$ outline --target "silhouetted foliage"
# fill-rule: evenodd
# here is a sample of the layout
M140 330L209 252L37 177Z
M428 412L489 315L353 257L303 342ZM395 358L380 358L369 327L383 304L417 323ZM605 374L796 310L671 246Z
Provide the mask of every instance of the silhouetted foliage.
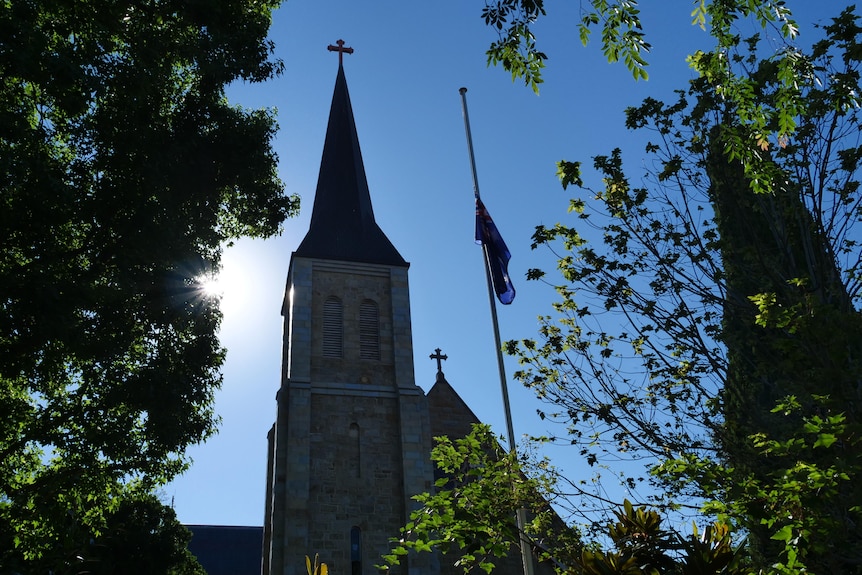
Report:
M241 236L267 237L278 232L281 222L298 209L298 199L284 195L271 145L276 125L271 112L230 107L223 92L230 81L264 81L280 71L266 36L275 2L108 2L103 0L34 2L14 0L0 4L0 370L0 536L13 544L0 550L0 563L10 549L32 559L78 544L66 521L97 535L126 483L135 479L148 488L168 481L186 467L185 448L213 434L216 422L211 404L224 354L215 335L221 318L216 301L203 297L199 277L217 271L223 244Z

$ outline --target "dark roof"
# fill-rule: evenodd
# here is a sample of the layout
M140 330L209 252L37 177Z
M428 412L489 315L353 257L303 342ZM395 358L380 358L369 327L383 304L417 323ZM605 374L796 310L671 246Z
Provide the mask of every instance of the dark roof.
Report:
M454 440L465 437L472 431L472 425L481 422L446 379L442 371L438 371L435 383L427 394L427 400L430 418L432 436L436 437L445 435Z
M263 527L203 525L186 525L193 535L188 548L209 575L259 575L261 571L263 534Z
M341 64L337 74L309 231L295 252L297 256L402 266L408 265L379 227L375 221L345 76Z

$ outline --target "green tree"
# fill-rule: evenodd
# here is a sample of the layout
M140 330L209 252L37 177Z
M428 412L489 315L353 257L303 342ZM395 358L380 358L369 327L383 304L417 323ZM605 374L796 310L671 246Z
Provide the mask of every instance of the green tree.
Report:
M559 162L560 181L585 191L569 203L576 223L536 228L535 243L556 250L560 279L550 281L542 270L530 270L530 278L547 280L561 295L552 315L543 317L539 338L506 344L526 367L514 375L549 403L542 416L562 423L561 439L575 446L589 465L617 472L628 491L649 484L647 501L667 510L689 509L701 523L716 515L747 537L745 570L775 573L859 573L862 449L860 442L860 327L859 160L859 20L849 8L822 29L823 38L807 54L791 45L763 48L759 35L744 39L729 33L735 16L754 16L766 27L777 18L787 39L796 33L780 2L701 3L694 15L718 40L714 54L693 54L691 62L702 74L669 105L650 99L626 112L628 128L652 131L644 187L632 186L618 149L593 161L603 185L596 189L585 185L580 162ZM451 541L439 535L454 525L461 534L482 525L449 510L444 496L426 499L405 533L417 543L401 543L402 550ZM603 46L623 50L642 41L635 2L591 3L600 18L588 17L584 27L604 22ZM610 514L616 506L563 476L540 481L558 508L598 503ZM492 47L490 58L522 60L508 69L532 83L543 59L533 44L519 45L517 28L510 46ZM514 1L488 4L485 20L504 31L507 21L529 25L544 13L542 4ZM643 564L629 564L619 550L593 572L642 572ZM644 474L615 466L623 458L643 466ZM712 525L712 535L730 532L721 521ZM475 482L499 475L479 471ZM589 533L603 533L600 518ZM626 40L621 26L637 31ZM626 63L637 69L640 62L632 56ZM775 8L775 19L762 11Z
M742 575L750 572L745 556L734 542L729 526L718 522L711 524L701 533L695 528L687 537L665 528L660 513L642 506L637 508L627 500L615 509L612 520L600 528L603 543L584 543L578 530L566 526L549 504L554 474L543 461L530 477L522 472L525 461L519 461L510 451L504 452L487 426L476 425L466 438L453 441L440 437L431 457L446 477L438 480L436 492L417 497L422 507L413 513L386 561L391 566L410 552L426 552L439 548L446 558L454 556L454 565L467 573L481 571L490 572L508 558L520 557L519 547L521 538L514 516L517 509L527 508L531 520L524 525L524 532L536 558L561 573L596 575L628 574L671 575Z
M527 510L529 520L523 530L542 558L556 565L571 564L581 551L582 544L579 532L566 526L549 504L550 483L553 479L553 470L547 467L547 461L535 462L534 473L523 473L524 465L515 454L502 448L488 426L476 425L467 437L453 440L446 437L437 438L431 457L443 477L436 482L436 491L416 496L422 507L412 514L391 554L384 559L390 564L396 564L411 551L426 552L436 549L453 558L453 563L468 572L475 566L489 573L500 561L514 553L519 556L520 533L514 517L518 509Z
M298 198L284 194L271 144L276 127L272 111L244 109L227 104L224 88L233 81L260 82L280 72L281 64L270 59L273 46L265 39L276 2L241 0L218 2L11 0L0 3L0 292L0 537L33 561L76 538L62 527L70 516L84 530L97 536L129 481L139 481L145 490L168 481L187 466L184 449L212 434L217 423L211 406L224 354L215 335L221 318L216 301L202 296L199 276L217 271L223 244L241 236L267 237L278 232L282 221L298 209ZM9 549L0 549L0 563Z
M797 120L804 110L803 92L817 82L816 75L793 42L798 35L798 27L785 0L696 0L691 14L692 24L700 27L714 39L713 50L693 52L689 58L690 67L701 77L710 82L718 95L733 104L740 124L746 128L747 139L729 138L724 141L733 158L740 158L751 188L757 192L769 192L773 184L770 171L757 152L758 147L781 144L795 129ZM538 22L546 13L544 0L488 0L481 12L486 24L497 32L498 38L487 51L488 64L498 64L538 92L547 55L541 51L534 31ZM600 42L603 53L609 62L622 62L636 80L648 78L648 55L651 47L641 21L641 11L637 0L591 0L582 5L581 18L576 31L582 43L587 45L596 29L600 30ZM773 88L773 96L768 105L757 97L745 68L733 57L744 45L741 22L751 22L772 33L768 57L777 68L777 82ZM842 92L841 98L855 101L859 96L850 87L838 83L835 88ZM654 9L668 10L665 4L656 3Z
M562 183L583 188L590 199L574 198L569 206L581 223L536 229L535 242L560 247L557 317L545 316L540 339L508 344L527 367L515 375L553 405L545 416L560 420L591 466L622 456L645 463L658 492L655 503L672 506L707 501L706 510L726 516L747 532L757 566L838 573L859 571L862 559L858 552L862 447L859 442L862 321L858 308L860 287L858 143L858 109L843 97L848 89L859 91L859 17L848 8L823 30L824 36L803 59L821 80L801 92L804 111L794 132L772 150L762 145L760 168L774 184L770 194L753 194L749 175L727 141L756 139L751 126L740 120L738 103L725 98L708 77L699 78L669 106L652 99L626 112L629 128L653 130L646 151L655 170L646 174L647 187L632 187L618 150L594 160L604 184L598 191L585 187L578 162L560 162ZM782 83L782 68L774 60L758 58L759 37L747 39L748 53L734 55L735 65L746 69L754 102L773 107ZM635 476L622 479L630 489L646 479ZM600 240L589 241L598 227Z
M206 575L204 571L188 548L192 533L179 522L174 511L152 494L132 492L122 498L116 510L107 517L106 527L98 537L91 538L82 549L80 570L99 575Z
M62 518L65 532L74 535L65 538L56 546L37 559L26 559L22 548L14 549L10 546L0 573L54 573L58 575L77 575L86 573L96 575L206 575L204 571L187 547L193 534L177 520L174 510L165 505L153 494L140 492L132 488L117 498L112 509L105 514L105 522L97 535L70 516Z

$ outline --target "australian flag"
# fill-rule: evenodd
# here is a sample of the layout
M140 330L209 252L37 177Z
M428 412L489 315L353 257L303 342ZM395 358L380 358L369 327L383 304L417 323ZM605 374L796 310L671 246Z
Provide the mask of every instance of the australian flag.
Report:
M515 290L508 273L508 264L511 254L481 199L476 198L476 243L486 245L488 257L488 264L494 289L500 302L507 305L511 303L515 296Z

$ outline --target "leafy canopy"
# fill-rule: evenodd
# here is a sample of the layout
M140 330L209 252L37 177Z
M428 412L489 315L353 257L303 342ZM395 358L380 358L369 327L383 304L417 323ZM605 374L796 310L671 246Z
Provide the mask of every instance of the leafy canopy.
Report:
M491 572L498 567L517 573L520 569L519 539L525 535L542 571L553 569L561 573L596 575L615 574L702 574L743 575L751 572L728 526L718 522L684 536L666 528L661 514L642 506L636 507L626 499L617 507L610 522L601 527L604 542L585 544L578 530L566 526L549 504L554 494L546 480L552 471L539 462L538 474L523 472L526 462L503 450L487 426L476 425L467 437L455 440L440 437L431 457L445 477L438 480L435 493L416 497L423 507L411 514L410 522L402 529L400 538L393 540L393 552L384 558L388 565L395 565L411 552L429 552L435 548L443 552L443 561L466 573ZM520 533L515 516L518 509L526 510L530 519Z
M751 173L726 142L756 140L756 130L740 115L740 103L728 98L709 77L699 77L669 105L651 98L626 113L628 128L648 131L646 172L635 186L619 149L593 159L593 168L602 184L591 188L579 162L563 161L557 165L562 184L583 189L570 203L571 222L537 228L534 246L547 245L558 255L558 277L551 279L541 270L531 270L530 277L549 281L560 294L552 315L543 316L539 338L507 344L525 366L515 376L550 404L542 415L564 425L560 439L575 446L595 470L616 469L627 491L648 485L649 502L668 508L690 505L724 517L747 532L754 561L798 571L846 572L858 564L860 459L858 391L862 318L858 312L860 280L859 111L845 96L859 90L859 17L848 8L823 28L823 39L800 56L819 81L802 86L797 126L776 149L760 148L759 174L776 184L770 194L751 194ZM772 58L763 58L758 35L744 41L745 51L732 56L733 65L745 72L755 106L770 109L783 97L783 68Z
M221 2L144 0L139 2L10 0L0 4L0 274L0 535L35 559L66 537L59 517L74 516L78 523L98 533L108 510L116 507L125 482L136 479L146 487L165 483L186 467L185 448L213 434L216 422L211 405L224 353L215 335L221 318L216 300L201 296L198 277L217 271L223 244L241 236L267 237L278 232L281 222L298 210L298 198L284 194L271 144L276 127L272 110L245 110L227 103L224 88L233 81L260 82L280 72L281 64L270 59L272 45L265 39L276 2L241 0Z
M530 270L529 278L550 282L561 296L551 315L541 317L540 337L506 344L525 366L515 376L549 403L541 415L563 425L558 439L575 447L594 470L617 473L624 490L633 496L645 485L646 502L675 513L686 507L706 527L693 533L711 533L689 556L703 558L705 549L726 549L719 562L635 558L588 543L581 559L561 563L575 573L670 572L857 573L860 565L860 422L858 382L862 376L862 317L859 313L859 121L859 19L851 6L822 28L822 38L807 53L790 43L798 31L783 2L744 1L699 3L691 16L717 40L714 52L693 54L689 62L700 74L670 105L651 98L627 112L627 127L651 132L643 185L633 184L620 150L594 157L593 168L602 184L592 188L578 161L560 161L558 171L562 184L583 190L570 203L571 223L537 228L533 246L549 246L558 257L558 276L551 280L543 270ZM449 543L470 564L489 569L513 527L518 473L499 473L493 462L475 461L477 447L462 443L472 476L462 477L441 452L434 457L453 480L424 498L395 554ZM531 26L545 12L541 2L487 2L485 21L511 33L488 53L536 89L545 57L537 50ZM603 25L602 43L610 60L623 59L637 79L646 63L634 57L645 51L636 2L592 2L580 30L586 40L592 26ZM561 510L595 506L640 525L634 544L658 522L657 513L625 504L621 514L598 481L593 494L585 481L570 480L543 465L528 480ZM746 39L735 33L737 18L752 18L763 28L777 28L785 44L765 46L758 34ZM573 547L551 535L527 532L547 558ZM494 516L469 517L478 499L507 502ZM586 532L602 539L608 535L600 518ZM480 539L482 555L463 550L471 537ZM730 525L745 542L744 549L733 548ZM463 505L461 480L476 496ZM610 539L619 544L622 528L611 527ZM682 550L678 539L657 546Z
M782 145L796 127L798 118L803 112L802 93L818 81L817 75L793 43L800 31L785 0L697 0L691 13L692 25L700 27L712 37L715 46L709 51L696 51L689 56L689 64L694 71L713 85L718 96L732 103L746 134L745 138L729 137L723 141L732 159L741 159L752 190L756 192L770 192L773 185L767 162L758 151ZM486 24L497 32L499 38L487 50L488 65L500 65L538 93L548 55L539 49L535 31L542 17L547 16L544 0L487 0L481 14ZM641 10L637 0L591 0L583 5L576 31L583 45L587 45L598 29L603 53L609 62L621 62L636 80L648 79L648 57L651 47L641 20ZM762 29L774 32L772 47L764 54L777 68L774 99L767 105L758 99L746 70L741 68L734 56L744 45L740 22L752 22ZM855 103L858 97L849 85L843 85L842 100ZM667 9L664 5L656 4L654 9Z

